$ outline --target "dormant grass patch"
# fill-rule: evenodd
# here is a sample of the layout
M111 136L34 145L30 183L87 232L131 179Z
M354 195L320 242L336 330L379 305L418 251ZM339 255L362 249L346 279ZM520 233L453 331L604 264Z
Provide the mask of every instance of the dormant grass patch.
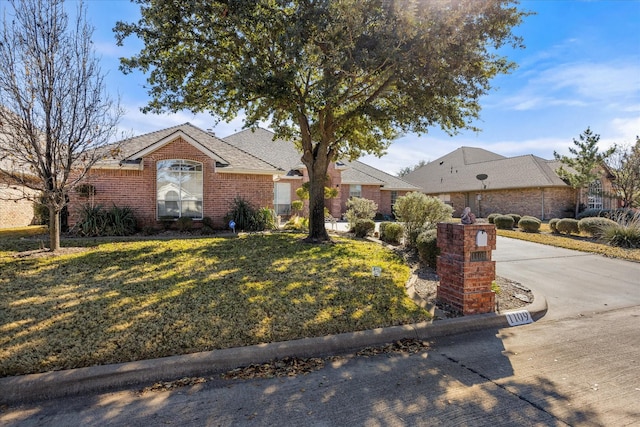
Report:
M276 233L244 235L228 238L182 239L132 241L78 240L64 245L87 246L86 250L59 256L21 257L6 240L0 246L0 377L137 360L376 328L428 320L429 314L418 306L406 295L404 286L410 274L409 268L403 260L391 251L371 242L335 237L333 244L311 245L301 242L302 235ZM382 267L381 277L372 277L372 266ZM23 241L16 244L22 250L26 249Z

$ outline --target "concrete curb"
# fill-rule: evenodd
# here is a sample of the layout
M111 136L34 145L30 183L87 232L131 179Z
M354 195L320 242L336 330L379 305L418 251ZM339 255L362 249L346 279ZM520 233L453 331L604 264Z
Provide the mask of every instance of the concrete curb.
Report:
M0 404L5 405L107 391L137 385L173 380L186 377L201 376L229 370L243 366L262 363L289 356L314 357L345 353L369 346L381 345L405 338L428 340L436 337L492 328L503 328L509 326L505 312L478 315L407 325L282 342L219 350L133 362L74 369L12 377L0 378ZM534 320L541 318L547 311L546 298L534 293L534 302L525 308Z

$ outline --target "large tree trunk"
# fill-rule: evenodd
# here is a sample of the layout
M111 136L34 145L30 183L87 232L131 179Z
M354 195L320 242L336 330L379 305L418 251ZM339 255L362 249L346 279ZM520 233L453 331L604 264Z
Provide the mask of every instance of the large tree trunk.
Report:
M56 251L60 249L60 210L56 209L50 206L49 209L49 226L50 248L51 251Z
M324 190L329 161L327 154L320 152L316 152L311 162L305 162L309 175L310 182L309 195L309 234L306 241L315 243L329 241L330 239L325 227L324 214L325 191Z

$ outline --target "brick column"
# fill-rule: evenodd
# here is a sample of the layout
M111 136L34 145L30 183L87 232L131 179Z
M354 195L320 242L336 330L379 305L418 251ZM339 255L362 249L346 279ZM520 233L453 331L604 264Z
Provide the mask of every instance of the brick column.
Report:
M437 259L437 272L440 278L440 282L437 291L437 299L450 305L465 315L495 312L495 295L491 288L492 283L495 279L495 261L491 261L491 253L496 247L496 233L494 224L474 224L468 225L449 223L439 223L437 229L437 244L440 250L440 254Z

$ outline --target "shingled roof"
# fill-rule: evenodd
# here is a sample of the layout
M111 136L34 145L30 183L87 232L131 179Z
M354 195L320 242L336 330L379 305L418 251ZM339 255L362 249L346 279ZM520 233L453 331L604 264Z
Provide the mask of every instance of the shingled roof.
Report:
M483 149L471 147L462 147L419 168L404 177L406 181L420 187L426 194L440 194L444 193L476 191L482 189L491 190L548 187L566 187L567 185L555 172L557 162L543 159L533 155L526 155L508 158ZM488 176L482 181L478 179L482 174Z
M305 168L301 160L301 153L292 142L281 139L274 139L274 133L261 128L250 130L245 130L224 138L227 142L268 162L288 172ZM342 182L344 184L377 185L382 187L386 190L396 190L419 191L419 188L405 181L359 161L340 161Z
M124 141L120 145L120 151L116 158L108 158L100 162L96 167L117 167L123 164L137 162L146 154L157 149L178 137L182 137L215 160L221 171L230 172L239 172L268 173L279 174L284 173L282 169L235 146L189 123L179 125L153 132L134 137Z

